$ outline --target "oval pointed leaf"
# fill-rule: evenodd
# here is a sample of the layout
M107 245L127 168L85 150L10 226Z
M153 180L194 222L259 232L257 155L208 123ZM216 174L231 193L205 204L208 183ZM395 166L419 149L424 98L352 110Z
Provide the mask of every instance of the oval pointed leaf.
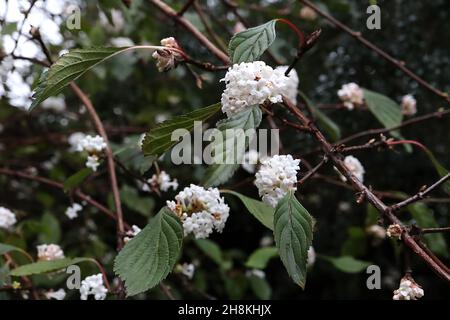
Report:
M49 70L44 71L41 76L33 95L33 101L28 111L30 111L49 97L59 93L71 82L75 80L88 70L96 65L118 53L127 50L127 48L106 47L108 48L76 49L62 56L51 66Z
M92 258L84 258L80 257L78 258L67 258L49 261L39 261L34 263L23 265L14 269L10 271L10 276L27 276L35 274L41 274L55 271L67 268L67 267L86 261L92 261Z
M72 190L78 187L93 171L89 168L85 168L70 176L64 183L64 191L67 192Z
M114 270L125 283L128 295L132 296L152 288L165 279L174 266L180 254L182 245L183 235L183 228L180 219L174 215L169 208L163 207L159 212L136 237L129 241L116 257L114 265Z
M248 144L244 131L248 129L256 129L262 121L262 114L261 109L257 106L253 106L227 119L218 122L216 126L218 130L222 131L224 139L218 142L214 141L212 143L212 150L218 150L222 152L214 155L216 158L224 160L219 164L214 164L209 167L205 174L206 177L203 183L204 186L216 186L224 183L230 178L239 167L239 164L243 158ZM237 164L229 164L227 159L234 159ZM230 134L228 129L237 129ZM229 145L234 145L236 148L228 148ZM239 148L239 146L246 146L243 148Z
M312 243L313 231L313 220L309 213L300 203L296 198L293 191L291 191L283 197L278 204L275 210L274 221L274 236L276 245L281 259L288 273L295 283L304 288L306 280L308 250Z
M264 247L266 248L262 248L258 249L252 253L245 264L248 268L262 269L266 268L269 261L273 258L277 257L278 255L278 249L275 247Z
M207 107L193 111L184 115L178 116L164 122L156 126L146 133L142 145L142 150L146 156L154 156L158 157L164 153L167 150L177 143L177 141L172 141L171 138L173 131L179 129L184 129L188 131L193 130L195 121L205 121L220 110L222 104L218 103Z
M229 55L233 63L250 62L257 60L270 46L276 38L276 33L275 28L276 20L272 20L264 24L256 27L250 28L234 35L230 41L229 46Z
M274 209L266 204L262 202L243 195L239 193L229 190L224 190L221 192L231 194L239 198L245 206L249 212L265 226L273 231L273 225Z
M394 101L388 97L378 93L371 91L367 89L364 89L364 98L366 102L367 106L373 115L387 128L391 128L400 125L402 121L403 116L401 112L401 107ZM395 136L396 132L393 132L394 137Z
M368 266L372 265L372 262L362 261L363 260L358 260L351 256L333 257L326 257L324 256L323 258L331 263L337 269L343 272L348 273L357 273L362 272L362 271L367 269Z

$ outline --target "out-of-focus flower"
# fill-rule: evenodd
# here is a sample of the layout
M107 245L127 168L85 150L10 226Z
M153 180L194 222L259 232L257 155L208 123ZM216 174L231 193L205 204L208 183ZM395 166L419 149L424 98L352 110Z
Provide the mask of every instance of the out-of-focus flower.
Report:
M274 240L272 236L265 236L260 239L260 245L261 247L265 247L272 246L274 242Z
M259 269L251 269L253 270L248 270L246 273L247 277L255 276L256 277L263 279L265 279L266 275L264 271Z
M407 116L411 116L416 114L417 112L417 108L416 103L417 105L416 99L410 94L409 94L402 97L401 107L402 109L402 113Z
M394 291L393 300L416 300L424 296L424 291L414 280L411 276L406 276L401 279L399 288L398 289Z
M229 206L224 202L224 198L220 196L219 190L215 188L204 189L203 187L192 184L190 186L183 189L175 198L176 201L167 201L167 206L182 220L185 235L192 233L197 239L206 238L215 230L221 233L229 216Z
M301 18L305 19L306 20L311 20L311 21L316 19L317 17L317 13L311 8L307 6L303 6L305 7L302 7L299 14Z
M280 66L276 68L275 67L275 72L279 73L280 78L281 77L286 77L289 79L285 79L286 83L286 84L283 90L282 89L282 94L288 98L289 100L295 104L297 103L297 99L299 82L299 78L297 73L295 69L290 70L288 76L285 76L285 72L286 72L289 66Z
M67 208L65 213L66 215L69 219L73 219L78 217L78 212L82 210L82 206L81 205L77 203L73 203L72 206L71 206Z
M182 274L188 278L190 280L192 279L195 273L195 265L191 263L184 263L182 264L178 264L176 268L176 271Z
M355 83L347 83L349 84L344 84L340 90L338 91L338 95L341 100L346 108L349 110L353 110L355 106L359 106L363 104L364 102L364 93L362 89Z
M66 105L65 100L63 96L59 96L57 97L50 97L41 103L41 107L44 109L48 110L52 110L56 112L62 112L66 110Z
M261 165L255 176L256 177L255 184L263 201L270 206L275 207L280 199L284 197L289 190L296 190L297 176L297 172L300 168L299 167L300 160L295 159L290 155L274 155L272 158L266 158L261 160Z
M103 276L101 273L95 275L89 276L82 281L79 291L80 291L80 300L87 300L89 295L93 295L96 300L104 300L108 291L105 286L103 280Z
M64 253L60 246L55 244L42 244L44 245L39 245L37 246L38 254L38 260L43 261L48 261L61 259L65 258Z
M386 229L378 225L371 225L366 228L366 233L371 236L375 238L382 239L386 238Z
M161 40L161 45L168 49L160 49L155 51L152 55L153 58L157 60L156 66L157 66L159 72L168 71L177 67L178 63L184 60L183 51L181 47L178 43L173 37L168 37L170 38L165 38ZM176 50L170 50L174 48Z
M75 132L71 134L68 139L68 142L70 146L70 151L79 151L80 140L81 142L86 136L87 135L81 132Z
M66 293L64 289L60 289L56 291L50 291L45 293L46 298L50 300L52 299L57 300L64 300Z
M110 39L111 44L116 47L129 47L134 46L134 42L129 38L125 37L116 37L118 38L114 38Z
M246 30L247 29L243 23L239 21L238 22L237 21L233 27L233 33L236 34Z
M307 261L307 265L308 267L312 267L315 263L316 259L316 253L313 247L314 246L310 246L307 253L308 255Z
M0 207L0 228L9 229L17 222L15 214L10 210L4 207Z
M359 181L363 182L364 180L364 176L365 172L364 168L361 163L356 157L350 155L345 157L344 162L344 163L346 167ZM344 175L340 174L341 180L345 182L346 181L347 181L346 177ZM335 169L339 172L336 168Z

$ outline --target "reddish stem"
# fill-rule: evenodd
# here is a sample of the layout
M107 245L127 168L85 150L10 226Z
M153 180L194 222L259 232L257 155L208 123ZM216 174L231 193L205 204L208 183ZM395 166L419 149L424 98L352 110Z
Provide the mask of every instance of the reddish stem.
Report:
M305 37L303 32L295 26L292 22L288 20L283 18L276 19L278 20L276 21L281 22L289 26L291 29L295 31L298 37L300 44L299 42L299 47L301 47L305 45Z

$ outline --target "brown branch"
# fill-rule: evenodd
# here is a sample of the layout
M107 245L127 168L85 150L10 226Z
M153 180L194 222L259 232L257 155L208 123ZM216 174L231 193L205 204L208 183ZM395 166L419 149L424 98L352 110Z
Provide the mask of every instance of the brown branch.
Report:
M225 52L228 50L227 46L223 41L216 33L208 20L202 7L197 1L193 1L193 5L195 10L201 21L207 33L220 48L221 50Z
M379 47L375 45L361 35L361 33L353 30L324 11L310 1L308 0L300 0L298 1L311 8L338 28L349 34L365 46L382 57L387 61L393 64L393 65L422 86L430 91L436 95L444 99L445 101L450 102L450 98L448 94L437 89L432 86L431 84L420 77L406 66L405 62L398 60L384 51Z
M226 53L225 53L218 48L207 38L188 20L178 15L178 13L169 6L162 1L158 0L147 0L147 2L153 5L157 8L167 16L172 19L179 24L193 35L200 42L213 54L219 59L226 64L230 64L230 60Z
M420 231L422 234L433 233L443 233L450 232L450 227L444 227L440 228L421 228Z
M306 180L313 176L328 160L328 159L325 155L323 158L315 167L308 171L304 177L300 179L297 183L299 185L303 184Z
M187 1L186 1L185 5L178 11L177 15L181 17L183 16L183 15L190 7L195 1L196 0L189 0Z

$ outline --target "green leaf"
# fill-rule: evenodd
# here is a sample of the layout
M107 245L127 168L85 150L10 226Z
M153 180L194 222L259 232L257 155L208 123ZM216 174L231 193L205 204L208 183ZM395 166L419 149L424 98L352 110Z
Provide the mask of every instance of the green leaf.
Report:
M47 212L43 214L43 215L39 224L39 234L38 238L40 243L58 243L61 238L61 229L59 221L53 214Z
M253 292L258 298L262 300L269 300L272 294L272 290L269 284L265 278L262 278L255 275L251 275L249 278L250 286Z
M171 138L173 131L179 129L184 129L190 132L194 127L194 121L205 121L217 112L221 108L221 104L217 103L207 107L193 111L184 115L178 116L168 120L154 127L147 133L145 135L142 146L143 151L146 156L154 156L158 157L164 153L167 150L177 143L177 141L172 141Z
M50 68L42 74L33 95L33 101L29 109L29 112L49 97L59 94L69 83L75 80L91 68L108 58L109 58L129 48L117 48L103 48L77 49L73 50L59 58Z
M435 219L433 210L429 208L426 204L422 203L414 203L407 207L412 216L416 221L418 226L422 228L435 228L439 227ZM433 233L431 234L426 234L423 236L430 250L439 255L447 258L449 256L448 251L447 245L445 239L441 233Z
M92 172L93 171L89 168L85 168L81 170L70 176L64 183L64 191L67 192L71 191L79 186Z
M245 264L248 268L262 269L266 268L269 261L273 258L277 257L278 255L278 249L275 247L264 247L266 248L262 248L258 249L252 253Z
M180 254L183 240L183 228L180 220L168 207L163 207L159 212L136 237L129 241L116 257L114 265L114 270L125 283L128 295L132 296L152 288L165 279L174 266Z
M367 89L363 89L364 91L364 98L366 102L367 106L373 115L387 128L391 128L400 125L402 121L403 116L401 111L401 107L394 101L388 97L378 93L371 91ZM390 133L396 137L400 137L398 130Z
M29 256L26 251L18 247L11 245L3 243L0 243L0 256L7 253L12 252L19 252L23 254L28 257L30 257Z
M154 201L153 198L147 197L140 197L137 190L125 184L120 191L120 195L123 202L127 207L137 212L138 212L144 216L149 217L152 213L154 205Z
M336 141L340 139L341 135L340 129L336 123L324 113L302 92L299 93L305 103L311 107L313 114L317 120L319 125L329 137L332 141Z
M233 63L250 62L257 60L270 46L276 38L276 33L275 28L276 20L271 20L265 24L245 30L234 35L229 43L229 55Z
M329 261L334 267L343 272L348 273L358 273L364 271L362 270L366 270L368 266L372 265L373 263L356 259L350 256L334 257L321 256L326 260Z
M300 203L296 198L293 191L289 191L279 202L275 210L274 221L274 236L276 245L282 261L288 273L295 283L304 288L306 280L308 250L312 243L313 231L313 219L308 212Z
M262 118L262 114L261 110L258 106L249 107L249 108L217 123L217 129L221 131L222 135L225 139L211 142L211 150L219 150L220 152L214 155L215 159L219 159L220 164L217 163L209 166L205 174L204 186L217 186L227 181L239 167L238 163L242 162L243 157L249 141L246 140L245 130L257 128L261 122ZM232 159L237 163L226 163ZM234 145L234 148L226 147L230 145ZM231 135L229 129L237 129L232 131L231 130ZM246 146L243 148L239 147L241 146Z
M59 270L64 269L72 265L78 264L78 263L86 261L92 261L92 258L85 258L80 257L76 258L67 258L55 260L47 261L39 261L34 263L23 265L12 270L11 269L10 276L27 276L35 274L39 274L46 273Z
M227 260L224 259L221 249L216 243L210 240L206 239L195 239L195 243L200 250L220 267L224 270L227 270L231 268L231 262Z
M266 204L262 202L243 195L237 192L229 190L221 190L222 193L227 193L235 196L239 198L245 206L249 212L265 226L271 230L273 230L273 225L274 209Z
M426 149L425 151L429 158L433 164L436 170L440 177L442 177L446 176L449 172L437 159L434 155L430 150ZM450 180L447 180L443 185L446 192L450 195Z

